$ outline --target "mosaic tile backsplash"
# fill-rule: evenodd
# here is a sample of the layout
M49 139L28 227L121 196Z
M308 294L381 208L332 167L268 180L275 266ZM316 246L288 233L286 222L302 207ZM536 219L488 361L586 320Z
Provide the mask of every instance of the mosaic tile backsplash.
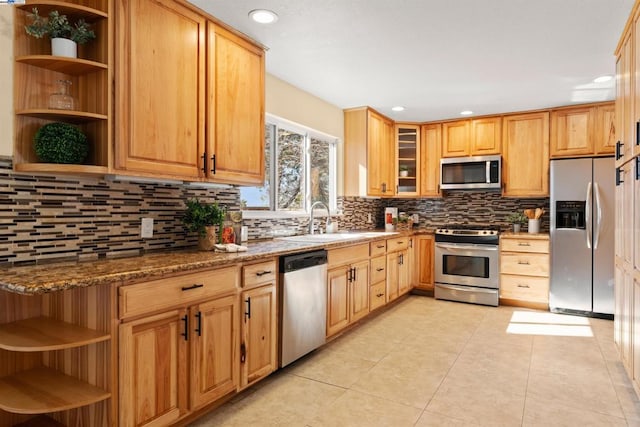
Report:
M197 235L184 233L181 220L185 200L195 197L209 201L215 200L232 211L240 208L239 188L231 186L209 189L174 184L129 182L90 177L35 175L13 172L10 157L0 157L0 265L12 265L70 259L94 259L103 257L132 256L151 251L193 247L197 244ZM495 192L450 192L444 199L385 199L346 197L338 199L338 207L344 213L337 218L342 229L370 229L382 227L384 207L394 206L409 214L418 213L420 220L419 227L433 227L454 223L508 226L504 219L509 212L526 208L543 207L548 211L549 199L506 199ZM269 238L273 229L287 229L299 234L306 233L308 218L302 217L281 219L245 219L244 224L249 227L249 239ZM144 240L139 236L141 217L154 218L154 236ZM542 231L548 230L548 213L543 217Z

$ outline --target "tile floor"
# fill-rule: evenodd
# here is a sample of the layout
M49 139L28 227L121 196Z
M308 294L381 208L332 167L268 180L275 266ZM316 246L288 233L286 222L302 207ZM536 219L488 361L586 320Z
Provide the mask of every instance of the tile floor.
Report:
M279 371L197 422L193 426L455 426L478 425L528 426L640 426L640 403L626 375L613 343L613 322L509 307L488 307L441 301L421 296L411 296L389 310L373 318L320 349Z

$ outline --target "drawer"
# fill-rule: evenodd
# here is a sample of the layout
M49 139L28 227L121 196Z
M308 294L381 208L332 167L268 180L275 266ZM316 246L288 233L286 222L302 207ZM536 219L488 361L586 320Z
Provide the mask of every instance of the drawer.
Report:
M370 256L373 257L386 254L387 247L386 242L385 240L379 240L374 242L370 242Z
M394 252L402 250L408 249L410 237L399 237L397 238L387 239L387 252Z
M549 239L533 239L519 238L515 239L509 238L502 238L500 242L502 251L520 252L539 253L549 253Z
M549 279L544 277L521 276L502 274L500 277L500 298L514 299L533 302L548 303L549 289Z
M275 283L277 274L277 264L275 260L268 261L244 266L242 276L242 286L245 288L250 288L259 285L272 282Z
M548 254L521 253L503 252L500 255L500 273L505 274L525 275L534 276L549 277L549 266L550 262Z
M385 282L381 282L370 286L370 312L377 308L385 304L386 294L385 296L386 289Z
M187 274L119 287L119 314L121 318L139 315L179 306L183 306L204 300L208 298L237 291L239 283L239 269L237 266Z
M386 280L386 256L379 256L381 257L372 258L370 262L371 271L370 272L370 283L375 283Z
M328 268L330 269L336 266L350 264L365 259L369 259L369 244L367 243L329 250L327 254L328 258Z

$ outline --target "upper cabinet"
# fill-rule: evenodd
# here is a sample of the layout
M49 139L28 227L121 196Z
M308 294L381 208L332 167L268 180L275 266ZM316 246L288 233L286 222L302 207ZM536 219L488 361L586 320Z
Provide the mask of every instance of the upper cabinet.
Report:
M423 197L441 197L441 193L439 190L439 167L441 155L442 139L442 125L437 123L435 124L426 124L421 126L420 165L420 195Z
M394 138L394 124L392 120L367 107L344 110L345 145L344 154L345 196L393 196L395 192L396 178L396 158Z
M442 123L442 157L456 157L501 154L501 133L502 117L488 117L478 119L449 122Z
M116 37L117 68L116 73L116 111L115 168L129 172L197 180L203 167L205 94L205 41L206 19L189 8L171 0L132 0L117 2Z
M615 149L615 107L612 102L595 106L585 106L559 109L551 111L550 154L552 158L601 155L613 154Z
M106 0L48 1L41 0L16 7L14 32L14 107L15 113L14 168L19 171L56 173L103 174L108 171L111 134L111 55L110 51L112 3ZM78 46L78 58L52 56L50 38L36 39L26 34L24 26L32 22L27 16L35 6L41 15L46 16L54 9L67 16L73 22L81 18L90 23L97 37L83 45ZM43 163L37 158L34 146L34 136L40 127L51 122L62 122L75 125L88 137L89 153L83 164L67 164ZM56 92L59 80L70 82L70 93L74 101L68 110L50 104L50 96Z
M503 178L504 183L503 196L510 197L545 197L549 195L549 112L544 112L503 116Z
M252 44L223 28L208 23L207 104L206 149L207 165L207 176L220 182L261 185L264 181L264 101L265 84L264 79L264 50Z
M420 126L407 124L395 124L396 157L397 165L396 196L417 196L419 191L420 177Z

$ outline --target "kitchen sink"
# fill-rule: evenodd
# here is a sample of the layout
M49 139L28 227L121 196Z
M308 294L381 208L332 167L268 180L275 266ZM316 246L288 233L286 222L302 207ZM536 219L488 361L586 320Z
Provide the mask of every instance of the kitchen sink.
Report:
M294 242L313 243L327 243L352 240L363 238L367 238L389 236L397 234L396 232L350 232L346 233L337 233L317 234L297 235L295 236L279 237L275 239Z

